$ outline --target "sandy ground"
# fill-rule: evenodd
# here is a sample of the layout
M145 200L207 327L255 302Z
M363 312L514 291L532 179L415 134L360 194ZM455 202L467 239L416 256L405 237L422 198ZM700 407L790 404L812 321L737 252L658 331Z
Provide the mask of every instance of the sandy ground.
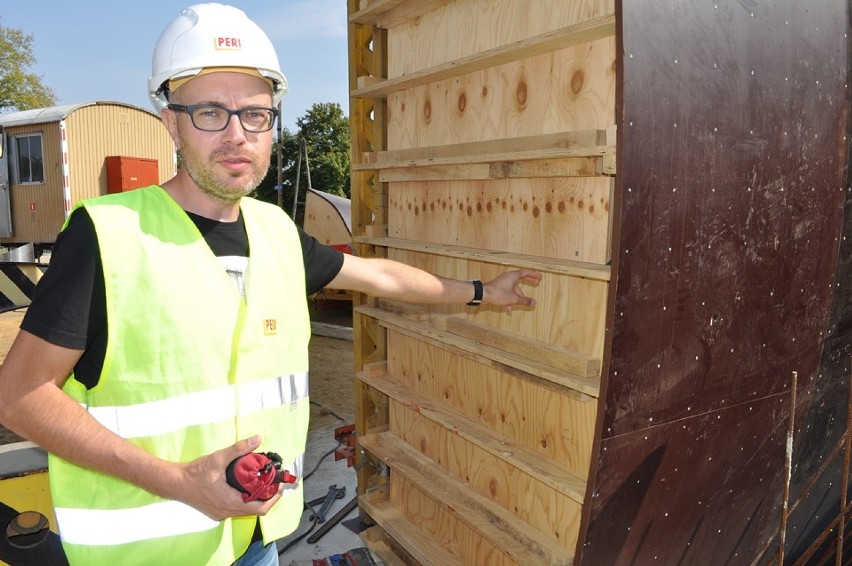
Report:
M310 394L312 402L319 404L323 411L333 412L349 423L354 422L354 370L353 345L351 341L315 335L311 338L310 351ZM24 313L24 309L0 313L0 363L4 360L9 348L14 340ZM19 436L0 426L0 445L23 440Z

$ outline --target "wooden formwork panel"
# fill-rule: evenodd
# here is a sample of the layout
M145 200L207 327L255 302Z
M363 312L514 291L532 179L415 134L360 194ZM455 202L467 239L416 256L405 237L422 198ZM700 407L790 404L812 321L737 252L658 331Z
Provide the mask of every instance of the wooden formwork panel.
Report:
M844 531L852 444L848 418L852 347L849 194L851 31L849 2L714 3L514 0L349 0L353 36L372 35L382 72L366 71L364 52L354 53L353 101L370 102L382 142L367 147L359 137L352 163L362 205L372 213L354 231L362 251L386 255L453 278L489 278L509 267L531 267L545 275L530 291L539 307L512 312L460 307L415 308L365 299L356 316L373 343L363 351L359 384L379 408L362 419L366 457L389 483L383 504L365 498L363 507L421 563L766 564L794 556L825 562L842 551L842 535L832 548L830 530Z
M365 298L354 309L362 335L377 343L356 360L364 410L358 419L363 457L378 473L359 479L363 510L422 563L503 564L566 564L572 562L585 510L586 477L592 461L609 292L615 157L615 22L613 1L550 2L514 0L504 2L379 0L375 2L350 2L351 35L362 46L353 55L352 98L380 110L382 144L353 143L353 205L374 211L353 226L354 242L365 255L376 253L452 278L489 280L510 268L532 268L544 274L540 283L524 289L546 308L474 309L463 306L417 307ZM364 40L367 27L388 59L381 77L361 63L376 56L376 43ZM384 500L376 501L367 490L386 481Z

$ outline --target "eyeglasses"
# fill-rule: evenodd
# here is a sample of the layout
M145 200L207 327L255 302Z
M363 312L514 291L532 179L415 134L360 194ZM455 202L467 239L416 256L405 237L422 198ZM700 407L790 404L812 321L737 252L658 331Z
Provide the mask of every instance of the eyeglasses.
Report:
M199 130L212 132L225 130L232 116L236 115L245 131L256 133L268 131L272 128L274 121L278 114L278 110L274 108L254 107L232 110L220 106L210 105L190 105L168 104L168 108L177 112L185 112L190 116L193 126Z

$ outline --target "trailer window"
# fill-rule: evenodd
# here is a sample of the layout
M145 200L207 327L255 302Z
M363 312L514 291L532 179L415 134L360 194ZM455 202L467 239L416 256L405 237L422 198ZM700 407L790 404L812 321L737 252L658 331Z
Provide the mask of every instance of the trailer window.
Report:
M13 168L12 166L13 184L20 184L43 183L44 179L42 144L42 135L38 133L29 135L15 136L11 149L13 153L12 158Z

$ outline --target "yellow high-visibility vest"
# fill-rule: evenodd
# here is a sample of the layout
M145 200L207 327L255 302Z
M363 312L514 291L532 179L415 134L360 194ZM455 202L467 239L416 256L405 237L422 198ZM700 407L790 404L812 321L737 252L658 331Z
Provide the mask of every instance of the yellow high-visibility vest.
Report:
M96 229L104 273L108 337L103 369L97 385L89 390L71 376L63 388L102 425L165 461L187 462L259 433L264 438L258 451L279 453L286 468L299 478L295 485L287 485L284 496L260 523L266 543L287 535L297 528L303 508L302 474L309 413L308 384L308 345L310 331L300 239L291 219L277 207L246 198L241 203L251 252L245 279L245 301L189 217L161 187L153 186L83 202ZM93 565L170 564L228 565L245 552L258 519L251 517L215 521L181 502L162 499L126 482L73 465L52 455L49 464L51 491L63 546L71 564Z

